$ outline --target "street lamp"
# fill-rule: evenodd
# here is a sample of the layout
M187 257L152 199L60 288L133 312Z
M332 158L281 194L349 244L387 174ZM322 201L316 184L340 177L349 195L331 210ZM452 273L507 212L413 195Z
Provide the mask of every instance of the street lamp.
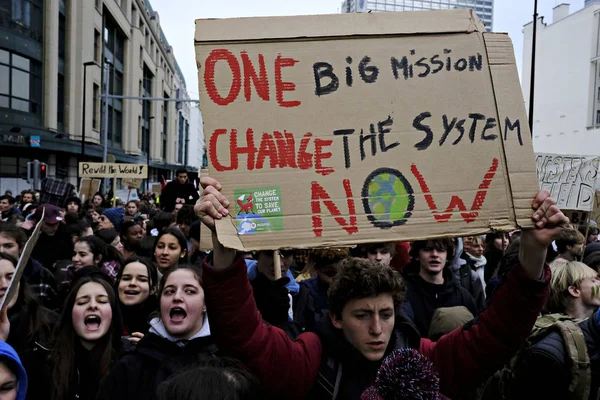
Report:
M529 111L529 122L531 134L533 137L534 113L534 106L535 84L535 74L536 52L537 21L538 17L538 0L534 0L533 30L532 41L531 71L530 82L530 88Z
M87 84L86 75L88 66L97 65L94 61L88 61L83 64L84 69L83 76L83 100L82 123L82 128L81 147L81 151L80 162L83 162L85 159L85 147L86 125L86 97L87 99L86 92Z

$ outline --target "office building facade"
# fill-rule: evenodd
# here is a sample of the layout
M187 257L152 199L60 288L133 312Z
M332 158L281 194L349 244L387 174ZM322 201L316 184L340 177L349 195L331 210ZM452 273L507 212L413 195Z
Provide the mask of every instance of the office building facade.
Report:
M462 8L473 9L485 25L488 31L492 31L493 25L493 16L494 0L344 0L341 9L342 13L378 11L411 11L434 10L442 10Z
M150 163L150 181L159 181L161 177L170 178L173 170L186 164L187 145L189 134L190 104L172 101L128 99L109 99L105 106L101 96L106 86L109 93L115 95L176 99L188 99L184 78L160 24L159 16L148 0L4 0L0 5L0 145L0 192L7 189L20 190L29 186L22 180L26 175L27 162L36 159L48 163L49 175L77 184L77 162L82 161L101 161L103 153L103 133L106 128L108 153L119 163ZM85 150L82 156L82 137Z
M571 13L568 4L560 4L553 9L552 19L540 17L537 24L537 35L533 127L533 142L535 151L543 153L586 155L600 155L600 2ZM524 26L523 57L521 78L523 93L527 109L529 109L533 23L531 22Z

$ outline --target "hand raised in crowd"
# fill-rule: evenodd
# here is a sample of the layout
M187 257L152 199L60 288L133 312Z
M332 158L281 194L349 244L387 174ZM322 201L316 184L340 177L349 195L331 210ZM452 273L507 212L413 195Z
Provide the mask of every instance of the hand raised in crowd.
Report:
M7 315L8 307L5 307L0 313L0 340L5 342L8 338L10 331L10 322Z
M133 332L130 337L127 338L129 342L136 344L145 336L143 333L137 332Z
M532 215L532 220L535 224L535 228L525 229L522 230L519 258L520 262L527 272L532 278L537 279L541 277L546 256L546 249L560 232L569 224L569 220L556 205L555 201L550 197L550 193L546 190L542 190L537 194L532 203L532 208L534 211Z
M236 250L228 249L221 245L216 236L215 221L221 219L230 214L227 208L230 202L220 193L221 187L220 183L214 179L207 177L203 177L200 181L203 188L202 195L198 200L194 208L195 212L201 219L204 224L212 231L213 251L213 267L220 269L224 269L230 266L236 257Z
M194 208L195 213L199 216L205 225L214 232L215 228L215 220L220 219L229 214L227 208L229 205L229 201L220 193L221 187L220 183L214 179L207 177L203 177L200 181L203 191Z

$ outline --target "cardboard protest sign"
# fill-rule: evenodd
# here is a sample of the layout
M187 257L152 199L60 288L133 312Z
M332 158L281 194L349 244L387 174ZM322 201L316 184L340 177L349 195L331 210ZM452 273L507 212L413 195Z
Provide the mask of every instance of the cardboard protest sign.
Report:
M79 162L79 178L130 178L145 179L147 178L148 170L147 164L137 164L115 163L101 163Z
M159 195L160 195L162 191L162 187L160 183L156 183L151 185L151 189L152 193Z
M138 193L136 189L121 189L116 191L116 197L123 201L123 202L127 202L131 200L139 200L139 198Z
M92 198L94 194L100 191L101 180L97 179L83 178L81 180L79 194L79 198L84 202L87 200Z
M537 173L541 188L549 191L560 209L590 211L593 209L598 168L600 165L600 157L567 155L545 154L536 154Z
M561 209L564 215L568 217L572 225L578 227L579 225L583 225L587 223L590 215L590 212L586 211L574 210L569 210Z
M35 227L32 234L23 249L14 273L10 281L6 292L0 303L0 310L2 310L18 292L18 284L23 274L32 252L40 236L42 223L45 213L45 208L39 221Z
M230 217L217 222L218 238L225 246L242 250L311 247L480 234L492 229L511 230L521 226L531 226L531 202L538 189L533 152L511 41L506 34L487 33L473 12L465 10L400 13L381 13L211 20L197 20L195 40L201 102L211 177L221 182L223 194L231 201Z
M596 224L600 226L600 191L596 191L595 193L594 200L594 204L593 209L590 214L589 220L591 221L595 221Z
M130 189L138 189L141 187L142 183L142 179L134 178L124 178L126 179L122 179L122 185L127 187Z

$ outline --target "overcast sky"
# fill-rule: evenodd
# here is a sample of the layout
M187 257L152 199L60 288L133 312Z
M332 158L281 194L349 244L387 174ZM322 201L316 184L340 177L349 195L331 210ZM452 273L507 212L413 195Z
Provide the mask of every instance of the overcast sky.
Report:
M160 16L160 22L169 42L173 46L175 55L185 77L190 98L198 98L198 91L197 74L193 44L194 30L194 20L198 18L216 18L316 14L340 13L341 0L204 0L150 0L153 8ZM507 32L513 40L517 62L520 67L523 52L522 43L522 26L532 20L534 0L495 0L494 9L494 32ZM538 12L541 16L545 16L545 22L549 24L552 20L552 8L556 5L564 2L559 0L538 0ZM571 12L583 7L584 0L571 0Z

